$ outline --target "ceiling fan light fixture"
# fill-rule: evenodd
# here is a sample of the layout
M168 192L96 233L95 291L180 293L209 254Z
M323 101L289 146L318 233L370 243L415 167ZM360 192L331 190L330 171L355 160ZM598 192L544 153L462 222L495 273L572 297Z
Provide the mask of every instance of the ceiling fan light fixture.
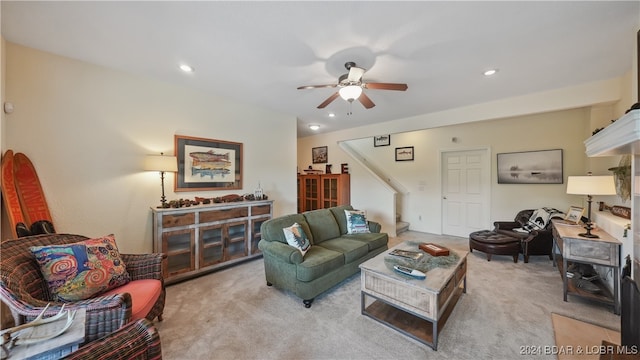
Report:
M362 91L362 87L357 85L350 85L348 86L342 87L339 91L340 96L345 100L351 102L356 99L361 95Z
M490 76L495 75L498 71L498 69L491 69L484 71L483 75L484 74L486 76Z

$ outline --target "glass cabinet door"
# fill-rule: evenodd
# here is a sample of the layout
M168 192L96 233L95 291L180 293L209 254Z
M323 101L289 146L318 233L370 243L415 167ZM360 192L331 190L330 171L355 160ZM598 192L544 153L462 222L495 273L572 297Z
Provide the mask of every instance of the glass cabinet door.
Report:
M223 225L213 225L211 226L201 227L199 231L200 259L200 267L210 266L224 261L224 229Z
M167 256L165 270L169 276L195 270L195 260L193 256L194 252L194 231L191 229L185 229L183 230L169 231L162 234L162 250Z
M227 239L225 249L225 260L229 260L237 258L241 258L247 256L247 229L248 231L247 221L240 221L238 222L230 223L223 225L226 227Z

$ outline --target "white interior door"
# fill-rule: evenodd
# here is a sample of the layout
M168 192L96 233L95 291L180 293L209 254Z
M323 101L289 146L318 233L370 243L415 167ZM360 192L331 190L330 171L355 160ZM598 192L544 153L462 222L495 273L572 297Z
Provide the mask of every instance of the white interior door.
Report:
M443 234L456 236L467 237L471 232L490 228L490 162L488 149L481 150L453 151L442 152L441 158L442 170L442 230Z

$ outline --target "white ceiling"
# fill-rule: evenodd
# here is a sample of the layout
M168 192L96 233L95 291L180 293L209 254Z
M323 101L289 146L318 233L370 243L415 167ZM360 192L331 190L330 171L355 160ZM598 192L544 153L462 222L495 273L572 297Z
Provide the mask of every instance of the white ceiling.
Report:
M439 111L519 95L618 77L631 69L636 31L640 23L640 2L556 2L431 2L368 1L348 2L273 2L209 1L187 2L175 1L109 2L1 1L2 36L8 41L124 71L190 87L290 114L298 118L298 137L312 134L307 125L312 123L321 124L320 133ZM350 115L347 101L337 99L323 110L315 108L337 89L296 90L301 85L335 83L340 75L347 72L343 64L350 60L367 69L362 80L372 82L408 83L408 91L364 90L377 106L368 110L355 101ZM195 74L186 74L177 69L180 62L195 67ZM497 75L485 79L483 70L499 67ZM329 111L337 115L333 118L328 117Z

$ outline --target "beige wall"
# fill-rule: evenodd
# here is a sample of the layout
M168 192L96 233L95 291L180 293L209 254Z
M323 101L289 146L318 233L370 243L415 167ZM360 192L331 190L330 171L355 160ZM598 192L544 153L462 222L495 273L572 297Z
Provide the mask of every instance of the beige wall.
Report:
M372 219L390 227L394 216L393 202L388 202L388 187L380 181L373 181L374 175L362 169L367 165L362 165L340 148L339 143L344 142L355 148L366 160L385 172L383 178L392 177L409 195L404 197L398 209L404 220L410 222L412 230L441 233L441 210L440 173L438 159L439 151L455 149L490 148L492 158L491 221L512 218L518 209L551 206L562 210L572 204L583 205L583 198L565 195L566 185L497 185L495 157L496 153L560 148L564 150L564 176L585 174L588 170L597 174L609 174L607 169L619 161L619 157L593 160L587 159L583 142L595 128L607 125L616 113L614 105L631 91L625 85L629 83L628 74L624 77L517 97L389 122L302 138L298 142L298 167L302 170L311 164L311 147L328 145L329 163L334 164L334 171L339 171L339 163L348 163L352 173L352 203L357 207L368 206L376 216ZM395 147L415 145L416 159L410 166L402 165L403 171L399 171L393 154ZM372 136L391 133L391 146L374 148ZM618 197L601 199L609 204L620 202ZM385 194L384 201L375 201L378 194ZM459 142L451 143L451 137L456 137ZM355 184L367 184L361 189Z
M173 193L174 174L167 175L166 184L167 199L190 198L197 196L213 197L234 193L252 193L259 182L267 195L275 201L275 214L296 212L296 183L294 172L296 161L296 118L185 88L144 78L35 50L6 42L6 97L14 103L16 112L3 118L4 135L3 152L9 149L26 154L33 162L38 172L57 231L94 236L114 233L122 251L138 253L152 251L151 207L160 203L160 179L158 173L141 171L144 155L162 152L174 154L174 133L244 143L243 190Z

